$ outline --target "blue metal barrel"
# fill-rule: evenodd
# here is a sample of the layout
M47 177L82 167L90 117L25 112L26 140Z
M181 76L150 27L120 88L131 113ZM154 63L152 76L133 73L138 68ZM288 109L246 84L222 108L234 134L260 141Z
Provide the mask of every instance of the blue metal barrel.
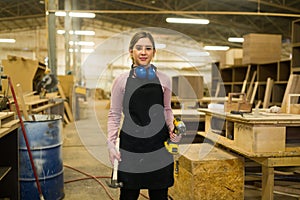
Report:
M47 200L55 200L62 199L64 196L63 162L62 155L62 140L61 138L62 122L60 115L31 115L32 121L24 121L24 124L28 141L30 146L32 155L34 162L44 198ZM18 128L19 140L19 154L20 158L19 162L20 170L19 176L20 184L20 196L21 200L40 200L39 195L35 179L23 134L22 129Z

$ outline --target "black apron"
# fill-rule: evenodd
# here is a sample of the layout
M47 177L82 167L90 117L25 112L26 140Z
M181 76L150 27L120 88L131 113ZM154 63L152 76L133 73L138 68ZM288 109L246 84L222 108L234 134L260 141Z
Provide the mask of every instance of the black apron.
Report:
M166 125L164 114L164 104L162 87L158 78L157 77L153 80L134 78L132 77L133 71L132 69L126 83L123 105L124 120L120 134L120 149L122 161L119 163L118 174L118 181L123 183L123 188L134 189L158 189L167 188L173 185L174 181L173 174L174 167L173 162L173 157L165 148L164 143L169 137L168 129Z

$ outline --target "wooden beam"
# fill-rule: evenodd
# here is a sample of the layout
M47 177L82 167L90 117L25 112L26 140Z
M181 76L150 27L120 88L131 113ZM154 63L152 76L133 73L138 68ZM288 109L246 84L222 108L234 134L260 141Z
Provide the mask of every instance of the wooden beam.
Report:
M265 93L263 104L263 108L268 108L269 104L270 104L270 100L273 86L274 80L269 77L267 80L267 83Z
M258 71L254 71L253 75L252 76L251 82L250 83L249 88L247 92L246 99L249 100L251 93L252 95L253 83L254 83L257 72Z

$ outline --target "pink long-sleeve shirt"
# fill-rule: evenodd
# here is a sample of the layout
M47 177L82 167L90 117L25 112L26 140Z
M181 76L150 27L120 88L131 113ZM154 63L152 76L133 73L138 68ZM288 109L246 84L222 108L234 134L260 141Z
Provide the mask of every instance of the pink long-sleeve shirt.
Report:
M128 76L129 76L129 72L126 72L117 77L114 81L112 86L111 95L110 109L108 115L108 134L107 143L109 147L115 144L118 134L120 128L123 108L123 99L125 92L125 88ZM157 70L156 74L159 79L162 86L164 97L164 111L166 123L170 131L174 129L173 120L173 115L171 107L171 98L172 94L171 83L171 79L165 74Z

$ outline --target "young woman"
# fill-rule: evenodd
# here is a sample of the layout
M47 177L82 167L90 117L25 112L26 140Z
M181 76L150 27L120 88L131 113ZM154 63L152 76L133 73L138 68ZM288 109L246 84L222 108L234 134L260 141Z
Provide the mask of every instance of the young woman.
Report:
M169 138L174 142L179 142L181 137L173 133L173 115L171 107L171 82L169 77L157 69L151 62L156 52L154 39L150 33L146 32L138 32L132 38L129 45L129 52L133 62L130 71L122 74L116 78L112 86L110 110L108 116L108 147L110 160L113 165L114 158L119 161L118 174L118 182L122 182L123 185L120 191L120 200L137 200L141 189L148 189L149 196L151 200L168 200L168 188L173 185L174 181L173 176L173 156L168 152L164 146L164 142ZM120 152L116 152L115 145L117 137L121 137L120 138ZM121 125L122 112L124 117ZM118 135L120 128L120 134Z

